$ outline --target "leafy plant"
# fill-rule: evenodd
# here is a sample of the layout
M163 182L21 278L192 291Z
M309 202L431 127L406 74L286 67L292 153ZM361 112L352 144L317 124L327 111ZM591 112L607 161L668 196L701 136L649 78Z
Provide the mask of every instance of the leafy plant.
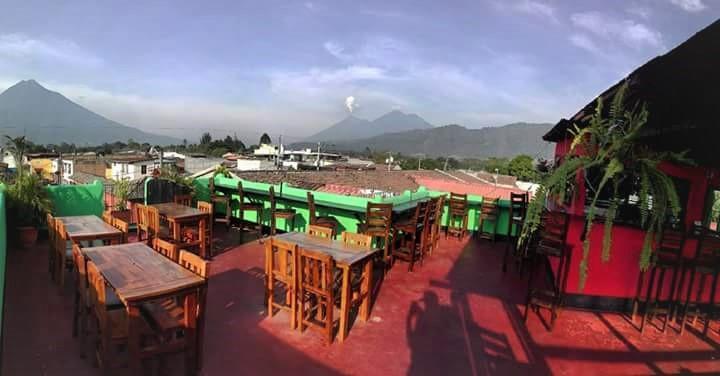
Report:
M52 210L52 204L47 191L39 174L31 173L18 174L13 184L9 185L6 192L8 207L12 218L16 226L39 226L44 219L45 213Z
M227 167L227 166L221 164L216 167L212 175L213 180L217 175L220 175L226 178L230 178L231 176L230 171Z
M25 154L29 145L29 141L27 141L25 136L17 137L11 137L5 134L6 142L6 146L8 151L13 155L15 162L17 170L17 175L22 175L24 170L23 162Z
M640 224L646 232L640 259L640 270L647 270L654 244L669 214L676 218L681 209L677 193L672 179L657 167L663 161L692 164L682 153L656 152L638 142L640 131L647 121L648 113L645 105L635 106L630 110L625 109L625 96L628 84L623 84L614 96L608 111L604 111L602 98L598 99L596 109L587 126L581 129L576 124L571 131L572 139L570 150L563 160L544 178L529 205L525 223L521 233L520 242L526 242L539 226L541 214L548 198L564 203L566 196L576 194L578 173L584 175L584 182L591 195L591 201L586 214L586 225L584 230L583 255L580 264L579 290L584 288L588 274L588 263L591 240L591 231L595 223L601 193L609 189L612 193L605 212L601 261L608 262L611 256L613 225L620 206L625 203L619 189L623 183L636 183L639 187L636 192L640 214ZM603 171L598 182L589 179L589 171Z
M127 210L127 204L132 186L130 180L120 179L122 180L116 180L114 181L112 190L115 201L114 209L120 211Z
M168 180L174 182L178 186L179 186L188 193L194 193L194 188L193 179L189 177L180 175L177 170L174 166L165 166L160 172L160 178Z

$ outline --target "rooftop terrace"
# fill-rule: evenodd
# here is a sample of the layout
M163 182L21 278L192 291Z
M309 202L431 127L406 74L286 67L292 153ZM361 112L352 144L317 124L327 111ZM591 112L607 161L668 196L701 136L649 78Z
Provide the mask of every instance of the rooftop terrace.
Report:
M308 331L302 334L288 329L287 314L281 313L270 319L266 318L263 300L263 246L254 239L223 231L224 227L216 227L216 238L221 250L212 261L202 375L251 374L359 374L406 375L441 374L455 375L516 374L716 374L720 372L718 334L703 336L693 328L680 337L672 328L664 335L652 327L642 335L624 315L565 310L551 333L536 314L531 314L526 326L522 319L527 282L512 271L503 275L500 266L505 244L474 240L441 240L440 248L413 274L402 267L392 269L379 287L369 322L353 324L346 342L326 345L319 333ZM63 294L50 282L46 268L47 243L42 241L35 249L23 250L12 249L8 252L4 344L2 375L98 375L100 371L78 355L78 343L70 336L72 296L69 289Z

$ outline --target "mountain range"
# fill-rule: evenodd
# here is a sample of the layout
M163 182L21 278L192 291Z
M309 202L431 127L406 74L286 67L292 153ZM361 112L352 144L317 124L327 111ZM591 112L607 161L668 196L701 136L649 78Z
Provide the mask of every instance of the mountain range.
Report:
M551 158L555 149L553 144L542 140L542 136L552 128L553 124L545 123L515 123L502 126L473 129L469 129L459 125L449 125L428 129L413 130L402 132L390 133L365 139L334 142L336 150L362 151L368 148L374 151L389 151L408 155L419 154L429 157L451 156L469 158L512 157L522 154L529 155L536 158Z
M350 140L369 138L386 133L391 133L419 129L430 129L434 126L415 114L406 114L398 110L394 110L372 121L359 118L351 115L339 122L322 131L311 136L306 141L308 142Z
M126 141L131 138L137 141L163 145L181 143L175 138L150 133L112 121L85 108L70 100L61 94L47 89L34 80L24 80L9 88L0 94L0 135L19 136L26 135L29 140L37 144L58 144L64 142L79 145L97 145L105 142Z

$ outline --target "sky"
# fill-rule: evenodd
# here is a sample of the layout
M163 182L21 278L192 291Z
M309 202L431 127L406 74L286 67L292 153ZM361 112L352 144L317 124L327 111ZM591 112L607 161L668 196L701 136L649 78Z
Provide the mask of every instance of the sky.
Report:
M450 0L364 1L334 0L194 1L0 0L0 90L29 78L112 120L150 131L191 139L208 130L216 136L235 133L246 137L265 132L291 140L304 138L346 117L350 113L370 120L394 109L418 114L435 125L458 124L471 128L501 125L519 121L552 123L569 116L608 87L651 58L663 54L720 17L720 0Z

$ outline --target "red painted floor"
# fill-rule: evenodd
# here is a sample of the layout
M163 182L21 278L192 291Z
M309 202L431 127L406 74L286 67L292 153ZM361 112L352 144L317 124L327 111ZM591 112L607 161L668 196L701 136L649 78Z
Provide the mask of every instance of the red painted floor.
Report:
M523 299L527 283L513 272L502 274L500 266L504 245L470 240L461 241L442 240L440 249L413 273L408 273L404 264L399 263L381 283L369 323L354 323L346 342L326 346L318 332L301 333L289 330L287 314L281 313L267 320L263 303L263 248L255 241L228 248L213 259L210 283L203 375L270 374L437 375L534 374L581 375L632 374L720 374L720 336L713 334L705 337L693 329L681 337L671 329L665 335L650 327L643 336L623 315L564 310L553 333L547 332L537 315L531 314L526 326L522 320ZM10 250L8 264L2 370L4 375L96 375L100 372L78 356L78 345L70 336L71 300L69 290L63 295L49 280L46 270L46 244L31 250ZM238 244L237 235L227 235L224 244Z

